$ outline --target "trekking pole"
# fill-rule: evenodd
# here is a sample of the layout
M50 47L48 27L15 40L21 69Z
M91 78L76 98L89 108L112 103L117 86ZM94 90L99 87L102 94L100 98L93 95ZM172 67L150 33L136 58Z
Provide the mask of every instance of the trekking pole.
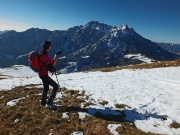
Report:
M60 86L58 78L56 73L55 71L55 75L58 83L58 89L60 89Z
M58 83L58 89L60 89L60 86L58 78L56 73L55 71L55 75ZM64 40L62 46L62 48L61 51L64 47L64 45L67 39L67 37L64 37Z

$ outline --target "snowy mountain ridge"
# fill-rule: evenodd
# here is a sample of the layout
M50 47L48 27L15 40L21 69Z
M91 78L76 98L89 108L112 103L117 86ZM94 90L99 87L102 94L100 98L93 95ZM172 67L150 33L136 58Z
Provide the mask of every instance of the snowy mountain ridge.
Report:
M19 32L11 31L0 35L0 45L1 43L0 52L0 61L1 59L0 67L11 66L15 64L20 64L28 65L26 54L33 50L41 51L41 43L45 40L50 40L53 45L49 55L52 57L59 49L63 48L63 53L61 57L66 57L60 60L57 64L57 69L64 69L68 71L80 71L83 69L90 69L98 67L112 67L143 63L145 62L139 59L127 58L123 56L130 54L139 54L152 60L153 61L169 60L173 60L179 58L179 56L175 54L169 52L163 49L149 40L144 38L135 32L133 28L129 28L126 24L118 27L112 26L94 21L92 21L82 26L76 26L63 31L59 30L51 31L44 29L32 28L23 32ZM75 62L78 64L70 66L68 62ZM64 37L68 38L64 45L63 44ZM89 57L84 58L88 55Z

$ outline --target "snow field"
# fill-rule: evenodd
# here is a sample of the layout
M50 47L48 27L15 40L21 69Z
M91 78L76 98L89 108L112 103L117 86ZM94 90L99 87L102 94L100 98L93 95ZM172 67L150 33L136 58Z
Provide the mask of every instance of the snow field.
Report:
M117 133L116 130L117 128L121 126L121 124L109 124L107 127L113 135L119 135L118 131Z
M97 104L93 106L88 110L88 114L93 114L95 110L105 110L101 113L109 113L113 114L117 108L115 108L115 104L125 104L133 108L125 108L124 111L126 115L126 120L130 121L135 123L136 127L145 132L150 132L162 134L180 134L180 129L175 129L170 127L170 124L174 121L180 123L180 83L180 67L166 67L168 68L163 68L135 70L122 70L111 72L85 72L66 74L62 74L58 76L60 83L61 87L65 87L69 89L84 91L86 95L90 96L90 98L95 100L93 102ZM37 74L32 71L27 67L24 66L20 67L13 68L5 69L0 69L1 75L6 75L8 79L0 79L0 90L9 90L16 86L32 84L40 84L42 83ZM104 101L108 101L108 104L104 106L99 106L99 101ZM86 114L82 113L79 113L81 118L85 117ZM55 76L51 77L56 80ZM59 97L61 96L59 93ZM93 107L95 108L93 111Z

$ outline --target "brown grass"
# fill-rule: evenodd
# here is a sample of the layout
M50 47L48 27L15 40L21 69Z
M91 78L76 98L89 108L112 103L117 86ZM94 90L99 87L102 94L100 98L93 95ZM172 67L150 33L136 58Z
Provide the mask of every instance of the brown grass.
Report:
M123 104L115 104L115 107L121 109L126 108L124 107L132 108L130 106Z
M104 100L98 103L102 104L100 105L106 105L110 102Z
M7 79L3 77L7 75L4 75L0 74L0 80L5 79Z
M169 126L172 128L180 128L180 124L176 122L174 122Z
M166 61L156 62L148 64L138 64L130 66L126 66L116 67L108 68L96 69L91 70L93 71L99 71L106 72L110 72L118 70L127 69L147 69L154 68L167 67L171 67L171 66L175 67L180 66L180 59L178 60L170 61Z
M146 134L151 135L155 135L152 133L145 133L140 130L136 129L138 130L134 130L135 126L134 125L127 122L126 122L122 124L122 127L119 127L115 130L122 135L144 135Z
M117 132L123 134L152 135L151 133L145 133L137 129L134 125L129 123L130 122L125 121L124 116L120 116L116 117L112 115L102 115L101 113L97 113L93 116L86 116L83 120L79 119L78 111L85 112L89 111L85 107L81 108L81 103L86 104L92 104L86 101L87 97L84 93L80 93L79 91L69 90L65 88L60 89L64 94L63 98L58 100L57 104L61 104L63 106L56 109L58 110L53 111L39 105L40 103L40 95L37 94L41 92L41 88L35 88L34 85L28 85L32 87L32 88L21 87L17 87L9 91L0 91L0 97L3 96L3 98L0 98L0 135L9 135L7 134L16 135L46 135L53 132L53 135L69 135L75 131L82 131L86 135L111 135L107 127L108 124L121 124L122 127L117 128ZM11 107L6 105L8 101L13 99L20 98L25 96L26 98L19 101L16 106ZM68 116L69 116L69 120L65 118L62 118L62 113L67 112ZM107 104L109 101L103 101L102 104ZM15 119L20 119L16 124ZM85 97L81 99L78 96Z

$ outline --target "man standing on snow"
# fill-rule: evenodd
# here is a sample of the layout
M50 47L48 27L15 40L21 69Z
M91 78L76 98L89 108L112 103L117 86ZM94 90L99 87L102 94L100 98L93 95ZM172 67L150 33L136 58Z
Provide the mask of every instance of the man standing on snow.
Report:
M53 79L48 76L48 71L46 65L48 64L52 64L52 65L56 64L58 58L57 55L59 55L63 52L62 51L61 49L58 53L55 54L54 59L49 58L48 53L51 48L51 42L49 41L44 41L43 44L43 48L40 53L40 65L41 69L38 74L39 76L42 80L43 84L43 88L41 100L41 105L44 106L48 107L49 108L53 108L57 107L53 104L53 101L56 95L56 93L58 90L58 85ZM47 97L47 93L49 89L49 85L51 85L53 88L51 92L47 101L46 102Z

